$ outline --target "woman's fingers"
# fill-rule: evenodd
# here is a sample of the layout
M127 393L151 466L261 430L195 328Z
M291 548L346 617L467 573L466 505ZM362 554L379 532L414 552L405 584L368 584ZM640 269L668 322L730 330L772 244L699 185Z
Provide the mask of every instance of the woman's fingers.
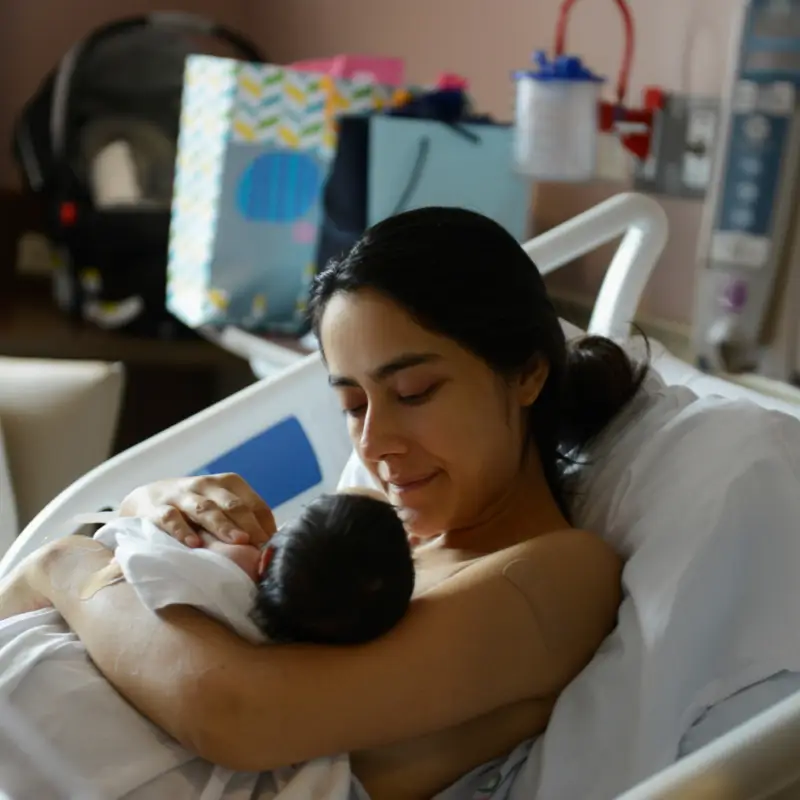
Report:
M202 543L195 529L179 509L171 505L156 506L150 518L163 531L189 547L200 547Z
M250 543L257 546L265 544L277 530L273 513L267 504L250 486L242 477L234 473L224 473L207 477L210 485L201 487L201 493L217 501L221 508L230 510L228 515L240 520L242 529L249 535Z
M248 533L240 528L238 524L209 497L193 492L185 492L175 501L180 513L197 529L202 529L224 542L232 544L244 544L249 543L250 537Z
M240 476L233 474L219 474L166 480L147 485L134 491L123 501L119 511L122 516L142 516L153 520L161 529L190 547L203 546L198 532L203 529L225 543L262 545L276 532L276 526L272 512L267 505Z
M265 542L274 531L265 528L262 521L263 515L244 498L223 487L211 487L203 495L217 506L234 525L236 529L247 536L246 542L239 541L235 543L249 543L257 546ZM271 520L271 513L267 508L267 512Z

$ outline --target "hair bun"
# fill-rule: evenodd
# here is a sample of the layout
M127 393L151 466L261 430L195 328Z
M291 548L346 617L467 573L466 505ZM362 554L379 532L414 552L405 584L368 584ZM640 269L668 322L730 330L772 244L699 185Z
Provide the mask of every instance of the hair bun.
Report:
M568 344L567 362L561 392L563 428L561 439L562 448L567 450L584 446L602 430L638 392L647 373L647 362L638 365L616 342L602 336L588 335Z

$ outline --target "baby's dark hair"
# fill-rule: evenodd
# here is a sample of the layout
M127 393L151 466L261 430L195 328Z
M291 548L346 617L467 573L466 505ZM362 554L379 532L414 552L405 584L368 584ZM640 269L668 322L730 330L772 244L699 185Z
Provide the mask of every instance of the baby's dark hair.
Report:
M281 528L269 544L275 548L259 584L252 619L272 642L296 642L342 645L368 642L388 632L406 613L414 587L414 567L406 532L394 508L386 502L359 494L330 494L311 502L297 519Z

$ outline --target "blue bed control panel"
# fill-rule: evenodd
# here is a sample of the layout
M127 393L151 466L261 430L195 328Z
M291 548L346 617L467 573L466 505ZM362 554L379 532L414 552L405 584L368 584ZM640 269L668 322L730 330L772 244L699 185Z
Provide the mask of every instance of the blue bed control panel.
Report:
M198 470L193 474L202 475L231 472L241 475L272 509L276 508L320 484L323 476L315 451L300 421L291 415L235 448L223 454Z

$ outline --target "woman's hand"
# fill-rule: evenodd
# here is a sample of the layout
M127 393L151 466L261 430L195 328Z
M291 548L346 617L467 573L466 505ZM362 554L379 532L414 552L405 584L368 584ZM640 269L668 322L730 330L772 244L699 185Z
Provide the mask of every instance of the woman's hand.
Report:
M204 531L226 543L262 546L276 531L274 516L267 505L239 475L227 473L215 475L165 480L146 485L135 490L124 499L119 512L121 516L135 516L148 518L164 531L190 547L201 547L203 543L199 532Z

